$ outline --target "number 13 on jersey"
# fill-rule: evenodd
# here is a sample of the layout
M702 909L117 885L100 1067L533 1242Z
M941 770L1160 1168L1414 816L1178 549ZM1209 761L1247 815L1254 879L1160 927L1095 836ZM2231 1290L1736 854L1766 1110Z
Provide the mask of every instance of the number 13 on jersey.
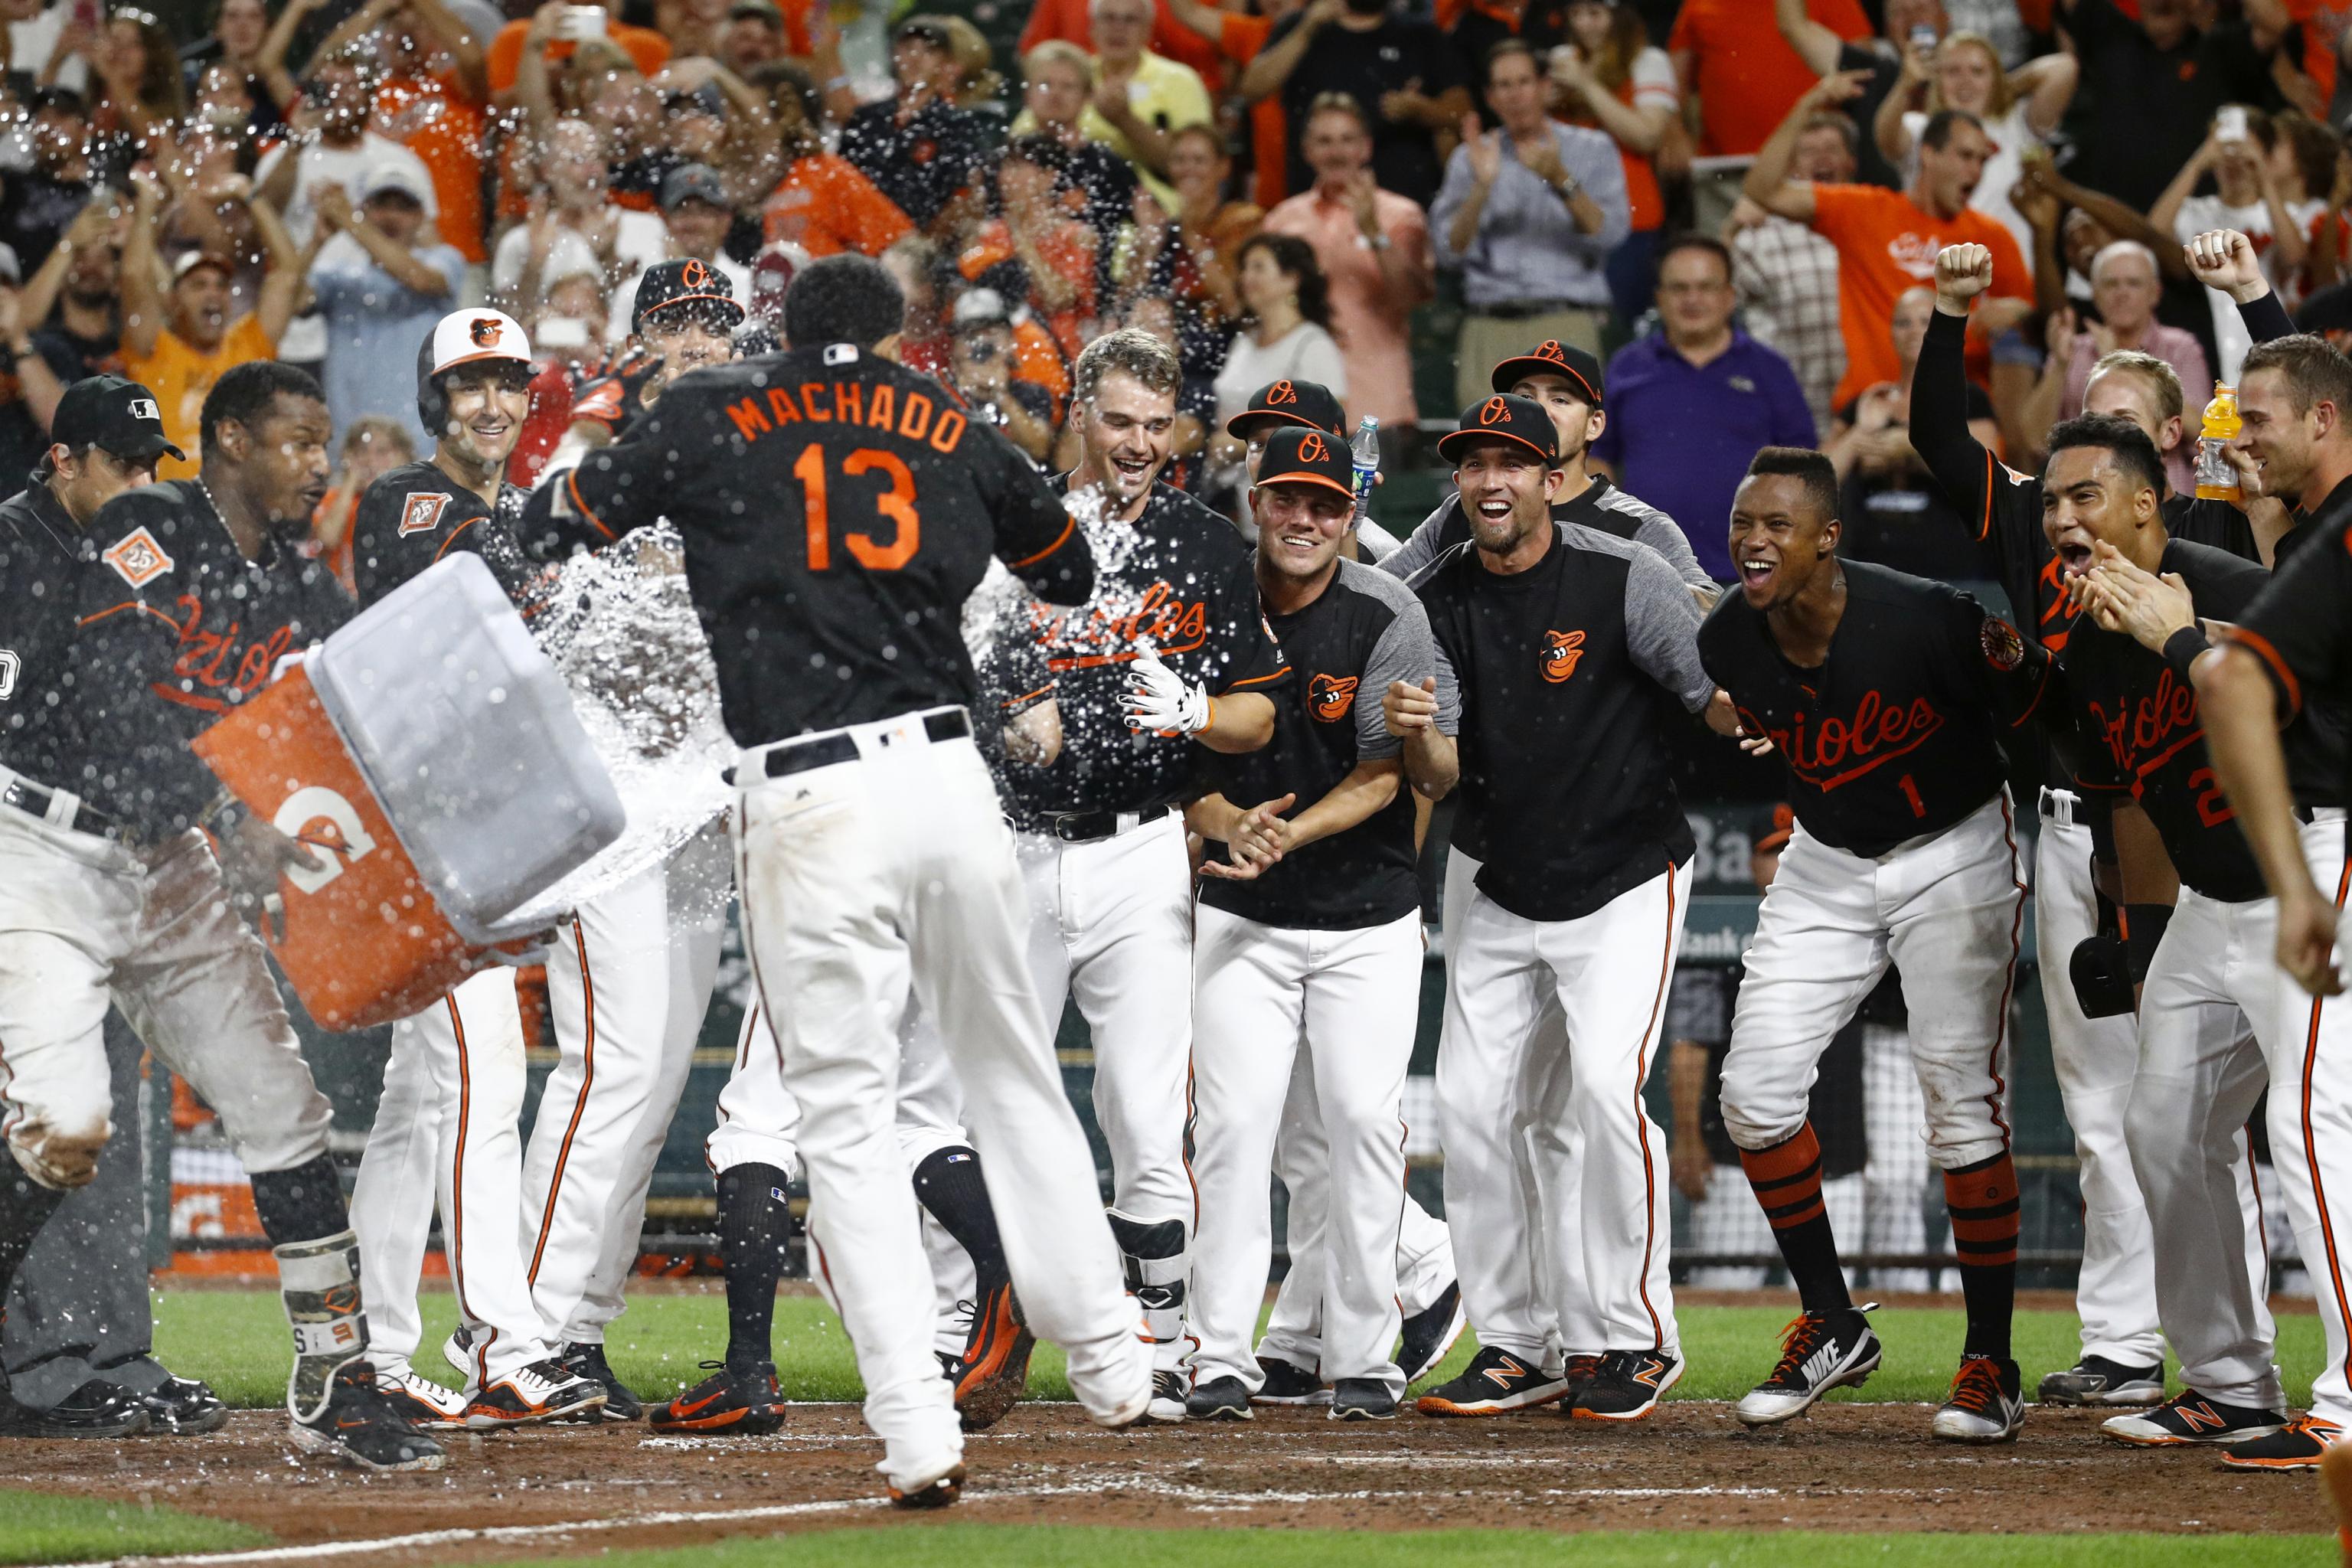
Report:
M887 489L874 500L875 510L895 526L894 536L882 542L862 531L846 533L841 541L856 563L868 571L897 571L907 565L920 547L920 517L915 506L915 480L906 463L894 453L862 447L848 453L840 468L845 480L877 473L887 481ZM830 571L833 562L829 480L825 454L820 444L810 442L795 462L792 472L803 487L807 564L811 572Z

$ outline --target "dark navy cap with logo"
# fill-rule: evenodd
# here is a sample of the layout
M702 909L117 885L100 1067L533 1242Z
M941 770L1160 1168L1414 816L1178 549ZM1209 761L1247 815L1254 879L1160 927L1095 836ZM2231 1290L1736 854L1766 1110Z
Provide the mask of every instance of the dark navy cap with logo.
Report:
M154 394L143 385L116 375L100 375L79 381L67 389L57 405L51 426L52 442L75 448L95 446L119 458L144 461L164 455L185 461L184 453L168 439Z
M1583 400L1593 408L1601 406L1603 384L1601 363L1587 351L1549 339L1526 353L1506 359L1495 365L1490 382L1495 391L1507 394L1524 378L1537 374L1560 376L1583 391Z
M632 330L641 330L646 319L656 311L690 309L707 313L729 331L742 321L745 308L735 297L730 279L716 268L695 258L664 262L646 268L641 275L632 313Z
M1267 384L1253 392L1244 409L1232 416L1226 423L1226 432L1238 439L1247 440L1266 424L1306 426L1341 435L1345 428L1345 416L1338 398L1320 384L1286 379Z
M1352 500L1354 497L1352 463L1349 449L1334 433L1295 424L1278 428L1271 434L1258 468L1255 484L1303 483L1328 487Z
M1547 461L1557 465L1559 458L1557 430L1549 414L1538 403L1521 396L1499 394L1464 410L1457 428L1438 441L1439 453L1449 461L1459 462L1470 447L1483 440L1500 439L1524 446Z

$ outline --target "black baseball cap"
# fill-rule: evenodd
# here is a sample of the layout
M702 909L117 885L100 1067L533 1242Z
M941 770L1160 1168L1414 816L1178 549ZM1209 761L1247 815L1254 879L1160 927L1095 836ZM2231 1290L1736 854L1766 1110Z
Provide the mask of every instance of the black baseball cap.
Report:
M1548 413L1536 401L1512 395L1497 395L1463 411L1458 428L1439 438L1438 448L1442 458L1456 462L1473 443L1497 438L1523 445L1551 464L1559 463L1558 433Z
M744 307L735 299L730 279L716 268L695 258L663 262L648 268L641 275L632 314L632 331L641 330L646 319L657 310L698 306L731 329L744 319Z
M168 439L154 394L143 385L115 375L100 375L79 381L66 390L56 406L51 427L52 442L77 448L94 445L119 458L142 461L164 455L184 461L184 454Z
M1262 423L1310 426L1338 435L1345 433L1345 416L1338 398L1321 384L1307 381L1285 379L1267 384L1253 392L1244 409L1226 421L1226 433L1241 440L1250 439Z
M1601 407L1603 384L1601 363L1591 353L1549 339L1527 353L1506 359L1495 365L1490 382L1495 391L1507 394L1521 379L1533 374L1559 375L1582 387L1587 395L1585 400L1591 407Z
M1349 450L1335 433L1302 425L1286 425L1273 431L1262 458L1255 484L1303 483L1326 486L1352 500L1354 496L1352 462Z

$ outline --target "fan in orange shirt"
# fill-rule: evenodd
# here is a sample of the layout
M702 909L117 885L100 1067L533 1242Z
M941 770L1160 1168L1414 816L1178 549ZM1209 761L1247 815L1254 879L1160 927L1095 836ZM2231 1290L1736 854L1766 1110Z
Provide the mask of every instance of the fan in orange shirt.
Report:
M1087 341L1086 326L1095 309L1097 235L1085 225L1066 216L1062 204L1063 182L1054 156L1058 149L1044 137L1017 138L1005 151L995 181L1000 214L977 226L957 260L964 278L981 283L996 268L1018 261L1026 281L1026 290L1006 288L990 279L1010 300L1026 302L1041 315L1065 353L1075 358Z
M536 31L541 37L543 57L551 62L568 59L578 46L579 38L562 32L569 24L562 15L573 8L566 0L546 0L529 21L511 21L494 37L484 61L490 92L503 99L514 91L527 38ZM670 58L670 45L659 32L625 24L619 20L620 0L604 0L610 17L602 34L628 54L642 73L650 78Z
M473 264L487 262L481 161L488 92L483 48L441 0L369 0L322 40L313 58L328 59L373 33L384 72L373 103L373 130L405 146L424 163L432 180L439 236Z
M765 93L783 155L790 161L783 176L762 204L763 237L768 244L781 241L799 246L813 259L848 251L876 257L915 230L910 219L855 165L825 149L814 128L817 116L814 87L798 68L779 62L754 68L750 84Z
M1976 310L1971 334L1978 352L1996 333L2021 321L2032 312L2032 279L2006 226L1968 207L1992 147L1981 123L1965 111L1945 110L1931 117L1917 142L1917 172L1902 193L1870 185L1821 184L1788 177L1795 143L1808 118L1859 95L1864 72L1853 71L1825 77L1802 95L1765 144L1745 178L1744 195L1774 214L1809 225L1831 242L1838 253L1841 326L1849 364L1834 395L1841 405L1869 386L1898 379L1903 372L1890 336L1895 301L1906 289L1933 280L1936 255L1948 245L1984 244L1993 254L1994 279L1990 293Z

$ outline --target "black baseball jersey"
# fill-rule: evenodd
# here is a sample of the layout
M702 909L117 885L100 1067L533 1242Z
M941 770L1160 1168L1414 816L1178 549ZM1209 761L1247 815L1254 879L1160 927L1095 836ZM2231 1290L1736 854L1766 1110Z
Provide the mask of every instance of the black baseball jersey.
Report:
M1718 587L1698 563L1687 537L1671 517L1618 488L1608 478L1596 475L1579 495L1551 507L1554 522L1584 525L1597 531L1646 545L1660 554L1686 584L1713 596ZM1402 545L1378 563L1384 572L1407 580L1426 567L1446 550L1471 541L1472 534L1457 492L1448 495Z
M1204 776L1230 802L1244 808L1292 793L1297 799L1285 816L1295 817L1320 800L1364 762L1401 759L1402 742L1387 732L1381 700L1392 680L1420 683L1435 672L1427 614L1409 588L1375 568L1345 559L1325 591L1299 612L1267 616L1294 675L1276 695L1276 730L1269 745L1253 753L1208 756ZM1249 882L1203 879L1200 899L1207 905L1264 924L1314 930L1356 929L1388 923L1415 910L1420 905L1411 787L1400 776L1397 798L1351 828L1303 846ZM1440 727L1452 732L1455 716L1444 713ZM1225 847L1213 843L1209 854L1223 859Z
M1727 593L1706 618L1698 640L1706 670L1730 696L1748 733L1769 735L1790 775L1791 809L1811 836L1832 847L1872 858L1907 840L1944 831L1986 804L2005 782L2000 742L2031 719L2042 701L2054 668L2049 652L1958 590L1864 563L1841 563L1848 598L1823 664L1811 668L1795 666L1781 651L1763 615L1737 592Z
M222 786L185 742L268 683L279 659L327 637L351 618L355 607L325 563L299 554L292 528L266 537L257 559L244 556L199 479L167 481L127 492L102 508L90 527L99 563L82 576L79 656L88 672L80 716L97 773L97 798L151 834L176 830L192 823Z
M2263 878L2209 760L2196 690L2162 658L2124 633L2105 631L2086 616L2074 626L2063 660L2075 779L2084 789L2126 795L2146 809L2182 882L2210 898L2238 902L2264 897ZM2233 623L2270 580L2260 565L2177 539L2167 544L2158 572L2181 575L2200 616Z
M537 573L514 536L513 515L520 509L520 492L515 492L517 505L495 508L427 460L393 469L371 485L359 501L352 528L352 564L359 605L371 605L453 550L480 555L510 595L519 595Z
M976 678L961 631L961 610L994 553L1037 594L1059 603L1083 599L1095 584L1090 552L1060 502L1017 449L968 415L938 382L845 343L703 367L674 382L636 429L533 494L525 514L524 537L571 531L597 544L666 516L682 535L689 590L713 650L725 721L736 742L746 746L976 700Z
M95 559L95 550L46 483L37 479L0 505L0 765L42 786L80 792L87 759L76 718L80 675L75 629L81 574Z
M2231 636L2258 655L2278 689L2282 713L2318 721L2316 728L2292 722L2281 735L2297 805L2306 808L2341 806L2352 801L2352 776L2348 776L2343 720L2352 699L2352 480L2340 483L2299 531L2305 536L2243 614Z
M1549 550L1535 566L1510 576L1490 571L1475 545L1455 546L1414 580L1437 642L1439 695L1459 689L1460 801L1452 843L1484 863L1475 885L1511 913L1551 922L1580 918L1691 857L1696 845L1675 794L1666 727L1675 721L1667 699L1696 713L1713 693L1694 640L1699 614L1687 588L1660 557L1646 548L1580 527L1554 525Z
M602 426L614 439L624 438L646 412L642 395L646 383L663 367L663 359L641 348L631 348L609 363L599 375L583 385L574 401L570 418L574 423L588 422Z
M1091 597L1072 608L1035 604L1026 625L1009 616L997 626L1000 638L1028 638L1043 650L1065 738L1061 755L1050 767L1007 773L1001 780L1014 823L1034 830L1057 813L1154 811L1201 794L1202 749L1187 738L1129 730L1121 701L1131 686L1129 666L1147 644L1187 682L1205 683L1213 696L1239 691L1274 695L1290 671L1259 607L1252 552L1227 521L1180 489L1156 483L1135 522L1091 525L1097 575ZM1066 493L1066 477L1054 485Z

